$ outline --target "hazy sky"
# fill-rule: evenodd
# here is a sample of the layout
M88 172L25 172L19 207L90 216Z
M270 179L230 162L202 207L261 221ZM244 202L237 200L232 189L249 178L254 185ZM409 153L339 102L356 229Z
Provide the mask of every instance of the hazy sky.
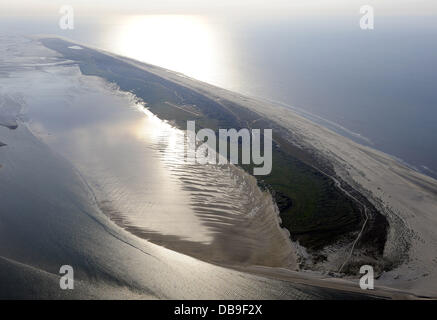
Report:
M380 15L410 15L437 14L437 0L431 0L272 0L268 1L262 0L143 0L43 0L39 1L31 0L0 0L0 15L16 16L27 15L51 15L57 12L62 5L68 4L73 6L76 11L92 15L100 13L105 14L114 14L118 13L135 14L174 13L201 14L228 13L245 15L246 14L275 14L288 15L319 14L342 15L355 13L361 5L373 5Z

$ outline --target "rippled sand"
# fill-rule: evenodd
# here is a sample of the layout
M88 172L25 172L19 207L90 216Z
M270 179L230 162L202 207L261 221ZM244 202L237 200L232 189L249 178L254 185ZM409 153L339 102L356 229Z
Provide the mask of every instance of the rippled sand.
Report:
M183 146L179 139L182 133L157 119L137 105L130 95L119 91L98 78L82 76L77 67L29 40L0 39L0 96L20 106L15 113L18 127L14 130L5 127L0 127L0 138L9 145L0 149L0 213L0 282L0 297L140 298L363 298L354 281L347 284L267 267L279 265L294 269L295 261L292 245L283 230L278 227L276 210L269 195L261 192L252 178L233 166L212 167L183 164L177 150ZM355 145L296 116L290 111L286 125L300 133L304 132L310 143L323 150L317 143L324 140L331 149L339 148L338 154L362 156ZM59 294L57 283L59 266L67 263L74 265L77 271L78 285L74 293ZM261 108L256 102L215 88L162 71L167 77L181 81L209 94L218 94L249 103L248 107ZM180 254L175 251L227 265L264 276L256 276L219 267ZM396 164L384 158L392 169L402 169L405 179L416 177ZM365 158L377 174L383 173L379 162ZM257 109L280 121L285 120L271 110ZM424 194L430 209L435 208L434 201ZM392 189L384 185L385 199L389 198ZM360 167L358 160L346 159L349 164ZM392 291L374 293L394 296ZM373 151L366 149L368 155L377 156ZM425 251L418 251L420 260ZM433 223L429 223L425 235ZM418 206L418 201L409 201Z
M225 264L279 266L293 269L296 265L292 244L286 231L279 227L277 209L269 194L259 189L254 178L234 166L188 165L183 160L184 132L164 123L137 103L130 94L121 92L99 78L83 76L77 66L59 66L60 62L53 58L52 64L45 66L42 72L21 70L14 74L16 81L0 80L3 90L9 94L3 94L2 99L21 98L10 101L17 105L26 100L25 115L28 119L32 132L74 165L89 185L101 210L116 223L135 235L166 247L202 259Z

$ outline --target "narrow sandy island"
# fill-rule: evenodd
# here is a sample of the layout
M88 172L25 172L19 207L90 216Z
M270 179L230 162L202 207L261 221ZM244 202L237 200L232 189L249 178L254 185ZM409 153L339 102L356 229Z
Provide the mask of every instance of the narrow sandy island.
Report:
M191 79L183 75L171 71L100 51L105 54L119 60L195 91L217 101L223 100L230 101L257 113L279 125L285 131L281 133L297 146L332 164L335 170L335 175L360 192L386 217L390 225L384 252L384 259L393 264L392 271L383 273L376 282L376 286L387 286L425 296L437 296L437 235L433 232L437 227L437 181L412 170L385 154L354 142L304 118L287 108L247 97ZM81 44L81 48L87 48Z
M385 153L359 144L330 130L320 126L298 115L289 108L264 102L204 83L165 69L138 62L134 60L113 55L117 58L162 77L188 87L212 98L233 101L274 121L291 132L296 145L311 150L334 165L336 174L367 197L388 219L390 226L384 255L387 259L399 263L392 271L385 273L378 279L377 284L410 291L418 295L437 296L437 225L437 181L407 167Z
M167 131L155 129L144 113L127 99L128 93L116 90L100 78L83 76L76 65L61 65L57 61L44 67L31 65L35 52L40 48L27 41L22 46L14 39L8 43L13 49L30 53L30 63L26 63L26 68L9 68L14 77L0 77L2 96L13 97L15 102L23 107L25 116L17 120L18 126L14 131L1 127L0 134L11 147L0 150L0 161L5 165L0 172L0 298L35 298L58 299L64 298L231 299L357 299L376 298L372 292L352 292L347 287L331 289L328 283L302 284L241 272L204 262L144 240L121 228L102 213L98 197L99 190L119 206L120 211L130 214L130 218L142 219L163 233L178 232L177 227L189 222L195 228L179 230L182 236L197 239L208 231L204 224L196 224L196 215L189 211L181 213L181 208L189 210L190 206L180 206L189 190L189 184L180 183L163 164L157 153L164 151L159 134L153 137L148 130L166 135ZM75 290L59 290L59 268L66 264L74 266ZM198 197L213 192L222 180L218 179L201 192L195 191ZM266 216L267 222L260 224L273 226L266 234L275 233L279 228L273 216ZM257 251L264 255L269 250L268 246ZM244 181L236 179L234 184L244 186ZM231 212L234 202L226 207ZM266 193L266 203L272 204ZM163 121L156 121L156 125L161 126ZM164 153L166 160L172 155ZM241 211L237 206L234 215ZM207 218L214 222L212 214Z

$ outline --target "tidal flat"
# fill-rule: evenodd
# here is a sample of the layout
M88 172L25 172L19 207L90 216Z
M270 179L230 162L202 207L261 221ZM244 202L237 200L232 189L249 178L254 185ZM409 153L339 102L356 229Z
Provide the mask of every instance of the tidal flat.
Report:
M433 231L436 225L435 214L437 210L436 197L437 183L434 179L414 171L387 154L359 144L296 114L293 110L273 103L269 103L223 89L198 81L168 70L97 50L97 57L90 58L96 50L90 49L83 61L81 56L73 55L61 48L66 46L59 39L50 44L59 52L69 55L70 59L77 61L83 73L92 72L100 73L105 78L105 68L92 68L87 70L87 62L101 62L103 67L106 61L114 59L123 62L114 70L108 69L107 75L112 83L123 82L123 73L132 68L136 69L132 91L146 89L141 85L148 79L152 79L157 92L171 94L161 82L168 82L171 89L180 88L186 95L186 99L200 94L206 107L202 114L214 113L211 102L219 104L217 113L218 119L212 121L207 117L205 127L212 127L220 121L233 125L237 119L248 119L256 113L251 124L266 121L293 150L292 158L296 158L311 168L346 199L355 205L355 209L348 212L359 214L360 220L355 226L355 231L345 232L345 236L337 238L334 244L322 244L323 249L316 250L319 254L312 255L305 251L300 255L306 258L303 267L321 270L345 270L354 273L362 262L374 264L380 272L378 282L383 285L404 290L425 296L435 296L436 290L433 279L437 276L435 265L436 258L432 250L437 244L437 240ZM277 204L289 208L290 203L286 197L277 198L272 191ZM234 117L219 117L229 111ZM338 219L339 225L344 225L345 219ZM168 103L162 111L168 114ZM243 127L251 127L249 122L244 122ZM199 106L194 102L190 108ZM328 215L335 209L327 210ZM260 186L264 188L262 180ZM284 144L278 143L281 148ZM159 104L157 113L159 117Z
M167 70L120 57L57 38L42 38L42 42L56 51L42 47L34 40L5 39L2 43L10 46L5 60L1 96L11 98L21 106L16 130L0 127L0 138L9 145L0 149L2 231L1 265L9 277L2 279L1 295L9 297L14 290L17 297L40 297L187 298L363 298L407 296L403 291L432 295L432 255L425 251L423 245L432 244L432 216L422 213L436 209L429 194L435 187L433 180L414 174L385 155L356 144L285 110L187 78ZM272 183L287 174L285 169L269 179L258 180L236 167L215 168L185 167L172 151L178 147L181 124L189 117L205 127L216 128L223 126L259 128L271 127L277 132L274 158L287 160L304 181L319 180L327 197L296 198L280 190L281 183ZM284 225L284 211L300 208L304 212L315 212L297 205L299 199L305 203L320 203L322 208L333 201L344 200L344 205L330 207L326 212L349 213L337 219L338 225L355 227L327 235L321 224L316 227L314 239L306 229L302 234L288 234L280 225L279 214ZM350 266L345 271L353 273L356 264L363 261L379 262L382 270L388 266L392 270L383 273L372 295L360 293L354 279L337 281L319 270L337 270L344 262ZM72 295L59 293L56 282L59 266L68 263L78 267L78 290ZM408 220L421 237L416 239L405 222L404 212L398 210L400 204L421 214L419 219ZM407 201L400 201L395 189L406 188L405 178L415 185ZM404 270L410 267L415 268L414 272L431 272L420 279L412 279L413 274ZM28 287L20 274L26 274L35 281L35 287ZM383 185L377 176L398 183L394 186ZM411 263L397 252L402 252L408 256L417 258L418 263ZM298 235L303 244L307 236L306 249L293 241ZM125 76L134 87L122 87ZM376 223L378 214L390 224ZM350 243L355 239L360 240L351 252ZM363 205L373 215L364 217ZM317 183L312 183L307 188L317 190ZM302 262L306 250L312 254ZM75 45L80 45L81 50L67 48ZM303 271L307 268L319 269L315 272ZM420 195L421 203L412 198ZM141 98L141 89L148 93ZM298 265L300 272L293 271Z
M161 119L169 121L179 128L184 130L188 120L195 120L198 128L210 128L216 131L220 128L242 128L259 129L272 128L274 144L272 173L266 176L257 177L258 186L272 194L279 211L282 226L288 230L291 240L299 242L310 255L311 259L301 259L300 263L303 268L319 269L318 264L327 260L327 256L320 251L327 246L337 246L337 251L341 253L331 267L324 266L331 271L338 271L348 254L347 245L354 240L366 221L365 228L359 245L364 249L362 255L364 260L378 262L379 272L388 267L382 257L387 231L387 222L383 215L357 191L343 182L344 187L340 187L331 178L335 173L330 163L316 156L309 150L296 146L286 129L237 102L224 98L211 98L208 93L167 79L153 72L157 67L145 65L149 70L133 65L131 60L120 59L109 54L82 46L83 50L71 50L72 43L58 38L46 38L41 40L44 45L62 54L64 58L77 62L82 74L101 77L117 86L120 90L134 94L152 112ZM249 166L240 166L250 173L253 168ZM369 212L370 219L365 220L364 210ZM344 188L355 195L352 197L346 193ZM356 273L355 266L349 272Z

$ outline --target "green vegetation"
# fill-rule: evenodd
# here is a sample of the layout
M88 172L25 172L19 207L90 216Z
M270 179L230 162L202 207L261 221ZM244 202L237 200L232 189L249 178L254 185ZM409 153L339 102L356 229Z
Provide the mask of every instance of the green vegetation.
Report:
M173 122L184 130L187 120L196 120L196 129L207 128L217 130L221 128L261 128L273 128L275 144L273 150L273 167L270 175L257 178L260 186L270 190L278 205L283 226L289 230L292 238L310 249L318 249L337 240L341 237L360 228L362 220L359 206L337 188L332 180L315 168L317 162L310 153L296 147L282 137L276 124L266 119L260 119L259 115L243 107L228 101L216 101L206 96L109 56L90 49L76 50L67 49L72 44L59 39L45 39L41 41L48 47L61 53L67 58L77 62L83 74L99 76L118 85L120 89L131 92L144 101L149 109L159 117ZM243 166L246 171L252 174L251 165ZM385 232L381 232L381 241L375 243L385 242Z

